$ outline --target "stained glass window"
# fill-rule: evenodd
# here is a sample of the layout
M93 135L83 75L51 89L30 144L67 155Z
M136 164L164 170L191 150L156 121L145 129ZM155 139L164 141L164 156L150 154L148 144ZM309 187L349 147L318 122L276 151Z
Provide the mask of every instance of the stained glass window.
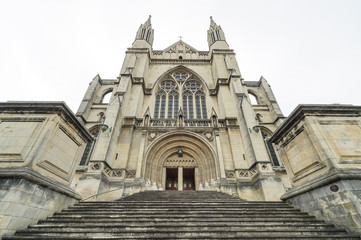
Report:
M204 94L202 97L201 95L202 105L202 111L203 119L207 119L207 113L206 102Z
M154 118L166 119L166 117L169 119L174 119L178 117L178 112L181 105L185 119L206 119L207 117L206 101L205 94L202 89L202 85L200 81L190 74L186 72L177 71L169 75L167 75L165 79L160 82L159 87L159 91L155 99Z

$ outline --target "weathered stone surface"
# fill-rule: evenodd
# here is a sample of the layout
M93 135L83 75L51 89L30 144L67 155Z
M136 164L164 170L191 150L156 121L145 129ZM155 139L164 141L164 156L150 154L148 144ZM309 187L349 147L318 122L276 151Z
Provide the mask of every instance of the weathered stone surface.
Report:
M59 211L77 202L76 195L74 192L71 196L64 194L64 185L62 191L51 190L56 188L56 184L53 185L51 189L29 181L24 179L0 179L0 185L7 187L6 191L2 190L0 201L0 229L1 233L13 233L15 230L24 228L28 225L36 222L40 219L44 219L49 216L51 216L54 212ZM67 192L71 192L70 188Z
M6 236L3 240L30 239L144 239L241 239L245 238L258 239L348 239L359 239L358 235L348 235L344 229L337 229L332 225L324 223L281 202L248 202L223 193L211 191L149 191L132 195L114 202L82 202L36 224L30 225L28 229L19 231L13 236Z

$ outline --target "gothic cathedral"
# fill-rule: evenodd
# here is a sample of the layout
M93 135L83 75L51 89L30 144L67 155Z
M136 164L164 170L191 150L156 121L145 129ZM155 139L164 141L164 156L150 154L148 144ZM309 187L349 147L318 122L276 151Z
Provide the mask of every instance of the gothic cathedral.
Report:
M127 49L125 59L118 78L113 80L104 80L98 75L91 82L76 114L80 120L92 134L95 140L87 145L75 178L72 184L83 197L96 196L97 199L116 199L137 192L147 190L216 190L239 196L248 200L278 200L290 185L286 173L273 144L268 141L273 132L282 122L284 118L269 84L263 77L258 81L244 81L237 63L234 52L227 43L222 28L211 19L207 34L209 50L200 51L181 40L162 50L152 49L154 34L150 18L140 26L131 48Z
M211 19L207 33L209 51L200 51L181 40L162 50L153 50L154 31L149 18L139 29L131 48L127 49L124 62L117 79L102 79L98 74L90 83L76 114L71 111L64 102L34 102L14 101L0 102L0 237L35 223L79 202L90 202L112 206L114 200L145 196L203 196L202 200L209 201L212 195L223 195L233 201L232 196L251 202L255 201L268 206L268 202L283 201L318 218L361 234L361 106L333 104L301 104L285 119L268 83L262 76L259 81L245 81L242 77L233 50L229 48L222 28ZM276 230L272 227L269 234L274 234ZM85 219L75 216L83 224ZM137 227L139 231L145 232L144 228Z

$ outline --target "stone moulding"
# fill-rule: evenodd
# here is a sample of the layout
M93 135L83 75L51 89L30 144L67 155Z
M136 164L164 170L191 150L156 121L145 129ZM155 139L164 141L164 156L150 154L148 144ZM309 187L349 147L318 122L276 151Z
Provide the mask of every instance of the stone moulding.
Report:
M356 170L348 169L346 170L334 169L323 175L312 180L302 184L303 185L297 186L292 188L283 195L281 196L281 200L287 200L291 198L302 194L321 187L332 183L341 180L361 180L361 170Z
M67 122L75 127L75 129L78 129L81 137L86 141L90 141L94 139L93 137L87 130L79 121L74 114L64 102L55 102L21 101L11 101L7 102L0 102L0 114L14 114L18 113L25 114L57 114Z
M57 192L78 200L80 200L81 196L73 190L70 188L62 184L55 181L52 181L46 177L26 167L24 168L0 168L0 179L24 179L28 181L39 185L46 188L53 190Z
M279 126L270 139L270 142L275 143L279 142L288 132L292 127L299 122L306 116L344 116L342 117L351 116L360 116L361 108L360 106L347 105L343 105L309 104L299 104L296 108L283 123Z

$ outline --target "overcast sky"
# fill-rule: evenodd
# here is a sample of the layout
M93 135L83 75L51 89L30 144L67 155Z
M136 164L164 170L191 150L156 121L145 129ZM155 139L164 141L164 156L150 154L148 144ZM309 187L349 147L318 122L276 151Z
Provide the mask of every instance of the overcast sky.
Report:
M17 100L48 101L65 101L75 113L90 82L97 73L104 79L114 79L118 76L127 47L131 47L140 24L147 20L148 15L152 15L152 25L155 31L153 50L162 50L179 40L179 35L187 43L199 50L208 50L207 37L210 15L222 28L230 48L235 50L237 59L243 78L247 81L257 81L262 76L268 80L285 115L288 115L299 103L335 103L361 105L360 91L361 87L361 1L339 0L293 0L212 1L208 0L176 1L133 1L86 0L82 1L50 0L38 1L0 0L0 72L1 76L0 101Z

